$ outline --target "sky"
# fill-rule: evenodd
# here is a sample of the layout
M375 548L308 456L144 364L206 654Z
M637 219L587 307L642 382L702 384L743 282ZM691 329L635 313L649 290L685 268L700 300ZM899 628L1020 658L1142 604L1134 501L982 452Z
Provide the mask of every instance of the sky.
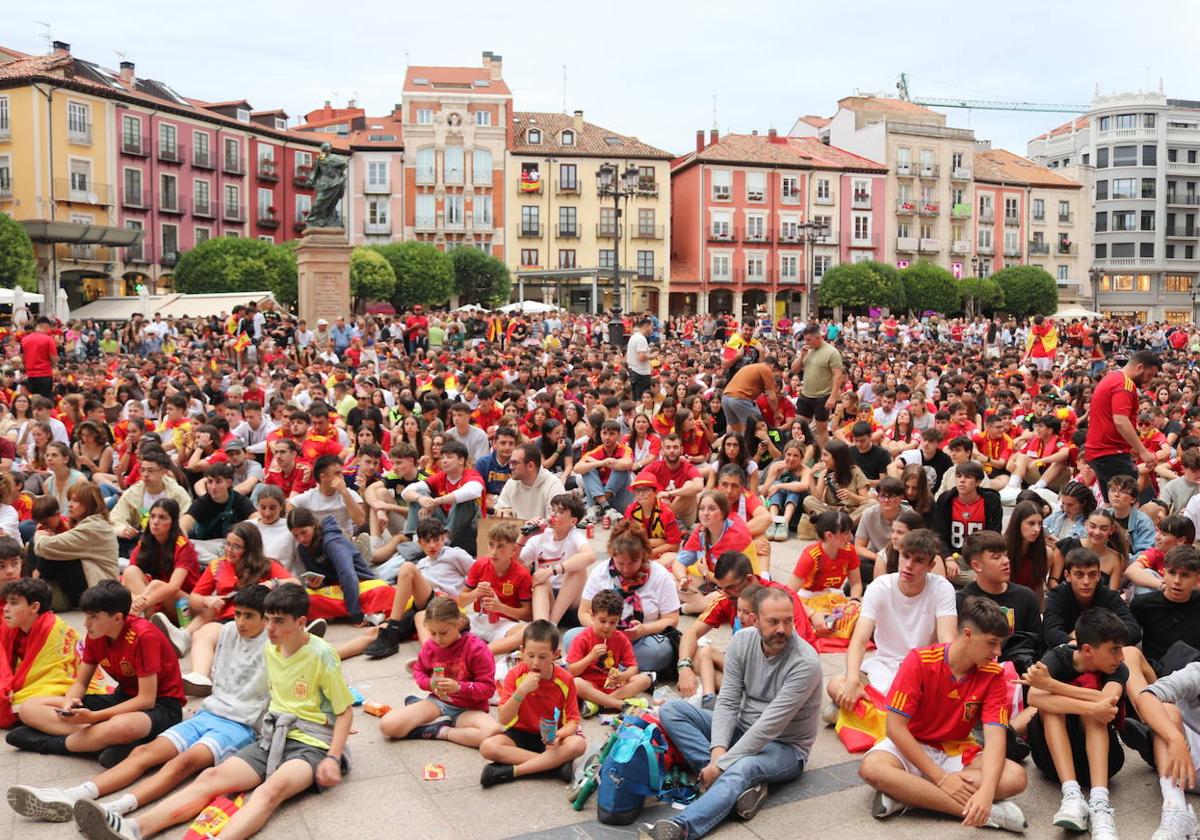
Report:
M518 110L562 111L566 68L566 111L584 110L586 120L678 154L694 148L695 130L786 132L799 114L832 115L838 98L860 92L893 95L899 73L908 73L910 95L1088 105L1095 94L1157 89L1161 78L1168 97L1200 99L1200 76L1194 73L1194 38L1200 30L1200 4L1191 0L1055 0L858 2L667 0L503 3L462 0L452 3L404 3L358 0L335 4L306 0L213 0L201 5L126 0L116 6L87 0L5 0L0 45L30 53L48 52L47 36L70 43L74 55L115 69L122 59L135 62L138 75L166 82L184 95L211 101L247 99L255 109L284 108L293 119L329 100L340 106L353 97L371 114L386 114L399 101L406 65L478 66L484 49L503 55L503 71ZM947 125L974 129L978 138L1024 155L1028 139L1070 118L1072 114L949 109Z

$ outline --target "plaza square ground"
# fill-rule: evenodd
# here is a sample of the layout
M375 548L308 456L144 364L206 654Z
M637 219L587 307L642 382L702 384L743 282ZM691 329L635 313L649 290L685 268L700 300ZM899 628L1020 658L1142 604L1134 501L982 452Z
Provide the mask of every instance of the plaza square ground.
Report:
M315 840L335 834L347 840L395 836L427 838L431 840L525 838L547 840L614 840L637 837L637 827L607 827L596 822L594 797L582 812L572 810L561 783L538 779L482 790L477 782L484 762L476 752L442 742L388 742L379 735L377 719L356 710L352 747L354 768L339 787L322 795L305 795L284 806L259 835L266 840ZM761 811L750 823L728 822L710 836L723 840L819 838L923 838L967 832L951 820L920 814L898 815L882 823L869 816L870 792L857 777L858 759L845 751L832 729L822 728L802 780L773 790ZM1157 778L1135 754L1127 752L1125 768L1111 784L1117 827L1124 840L1145 840L1158 824L1161 802ZM93 760L26 754L0 744L0 784L73 785L100 768ZM416 643L407 643L395 657L376 662L358 657L344 663L347 680L368 698L396 705L417 688L402 664L416 653ZM1027 762L1031 785L1017 800L1029 820L1028 838L1054 838L1068 836L1049 823L1059 801L1059 791ZM74 824L33 823L0 806L0 840L61 840L74 836ZM795 539L772 547L772 573L776 579L786 580L803 544ZM422 781L422 770L429 763L444 763L447 777L440 781ZM826 678L843 670L843 655L822 656ZM326 637L336 643L356 634L355 628L333 624ZM660 805L644 811L645 821L670 815L670 808ZM592 719L584 723L589 739L603 737L601 724ZM599 529L593 544L600 554L607 533ZM727 629L708 634L717 644L725 644ZM165 834L171 840L182 837L183 827ZM72 613L68 619L81 627L82 614ZM188 714L200 704L195 699L188 704Z

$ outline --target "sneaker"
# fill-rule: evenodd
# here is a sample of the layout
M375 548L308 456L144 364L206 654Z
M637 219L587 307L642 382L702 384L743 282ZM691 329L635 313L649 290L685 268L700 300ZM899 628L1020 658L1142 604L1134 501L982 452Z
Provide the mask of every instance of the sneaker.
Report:
M1144 722L1131 718L1126 718L1123 725L1118 731L1120 739L1126 746L1138 753L1151 768L1157 768L1154 756L1152 732Z
M1108 802L1089 804L1091 836L1093 840L1118 840L1114 817L1114 810Z
M114 814L98 803L90 800L79 800L74 807L74 819L80 832L91 840L140 840L140 835L136 832L132 821L121 816Z
M1006 800L993 804L988 820L984 823L983 827L992 828L1020 833L1024 833L1027 823L1021 809L1012 801ZM1115 836L1109 840L1115 840Z
M683 826L678 823L671 820L657 820L649 829L645 834L651 840L684 840L686 835Z
M195 697L205 697L211 694L213 686L212 680L196 672L190 672L182 677L186 696Z
M1159 826L1151 836L1150 840L1191 840L1196 834L1198 826L1197 818L1191 806L1184 809L1172 808L1164 808ZM11 793L10 789L10 804L11 802Z
M7 790L7 802L15 812L25 817L40 821L61 823L70 821L73 816L74 801L64 796L61 790L53 788L40 788L22 785L16 785Z
M394 621L389 621L379 627L377 637L363 652L368 659L378 659L387 658L398 653L400 644L402 640L400 624Z
M575 774L574 765L574 760L564 762L559 768L554 771L554 775L557 779L565 784L569 785L573 783Z
M443 715L437 718L433 721L427 724L415 727L409 732L407 738L411 740L433 740L437 739L442 730L448 728L451 722L449 716Z
M327 621L321 617L310 622L306 627L306 631L310 634L324 639L328 626Z
M871 808L872 816L878 819L884 819L897 813L903 812L907 806L895 799L882 792L877 790L874 795Z
M511 782L515 780L514 769L512 764L489 763L483 768L480 779L480 783L483 788L489 788L496 785Z
M768 793L767 785L762 782L740 793L735 803L735 813L738 818L748 821L753 818L764 802Z
M190 650L192 639L192 635L172 624L162 612L156 612L151 617L151 621L168 639L179 658L185 657Z
M583 522L585 525L590 524L598 524L602 516L603 512L599 505L590 505L587 509Z
M1077 832L1084 832L1088 830L1089 824L1089 809L1086 801L1080 793L1072 795L1064 795L1058 812L1053 817L1052 824L1057 827Z
M581 704L581 710L580 714L583 719L589 719L599 714L600 708L598 704L593 701L584 700Z
M639 697L635 697L623 700L622 713L624 714L631 713L635 714L649 708L649 703L645 698Z
M368 613L364 615L363 624L369 626L376 627L384 623L387 619L387 614L382 612L375 613Z
M606 510L604 514L608 521L610 526L614 526L624 518L623 514L614 507L609 506Z
M66 736L56 736L47 734L28 726L20 725L9 731L5 739L7 744L21 750L45 754L62 755L69 755L73 754L66 747Z
M1020 492L1020 488L1008 486L1000 490L999 494L1002 504L1006 506L1010 506L1014 505Z
M127 744L111 746L100 751L98 755L98 761L103 768L110 769L119 764L126 759L137 745L137 742Z
M827 698L822 707L822 720L828 726L835 726L840 712L840 707L831 699Z

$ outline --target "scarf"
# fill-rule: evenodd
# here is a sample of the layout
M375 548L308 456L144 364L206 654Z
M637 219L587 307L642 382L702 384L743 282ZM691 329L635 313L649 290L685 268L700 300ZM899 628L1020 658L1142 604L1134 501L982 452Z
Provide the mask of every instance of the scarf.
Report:
M622 598L625 604L618 627L623 630L627 628L634 622L642 623L644 619L644 612L639 590L647 581L649 577L649 570L643 570L638 576L631 580L625 579L616 567L615 562L610 559L608 571L612 587Z

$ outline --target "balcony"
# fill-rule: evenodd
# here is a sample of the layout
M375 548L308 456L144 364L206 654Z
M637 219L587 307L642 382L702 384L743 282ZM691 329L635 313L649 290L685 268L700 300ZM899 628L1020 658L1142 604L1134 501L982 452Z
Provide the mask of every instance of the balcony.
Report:
M914 173L914 168L911 161L898 162L897 161L895 168L895 174L899 177L911 177Z
M1060 225L1069 225L1074 223L1074 215L1069 212L1067 213L1060 213L1058 216L1058 221Z
M541 238L543 234L541 224L522 224L517 235L522 238Z
M989 207L990 208L981 208L979 215L979 221L982 223L993 223L995 220L995 214L994 209Z
M921 163L918 167L917 176L922 179L938 179L940 172L940 166L936 164Z
M977 253L981 255L994 255L995 249L993 244L986 244L980 243L976 249Z
M778 244L801 244L803 239L798 230L781 229L778 233L776 240Z
M937 216L940 212L940 202L936 201L927 201L919 204L918 209L919 216Z
M436 233L439 229L438 221L435 214L430 216L418 216L415 221L415 230L420 233Z
M199 218L214 218L216 214L216 203L207 198L193 198L192 215Z
M124 262L127 264L147 264L149 259L142 245L125 247Z
M714 201L726 202L731 201L731 188L724 186L713 186L711 193L712 199Z
M1174 161L1168 161L1166 165L1168 173L1173 172L1190 175L1200 175L1200 163L1189 163Z
M233 204L225 203L223 206L223 213L222 217L226 222L235 223L243 223L245 220L245 212L243 206L239 204Z
M664 226L647 225L647 226L639 225L632 230L631 238L643 240L661 240L664 236Z
M124 188L122 191L122 207L129 209L148 209L151 205L152 198L149 190Z
M293 185L300 187L308 187L310 178L314 167L310 164L303 164L298 166L293 174ZM368 188L371 186L368 183Z
M661 281L663 278L663 268L637 268L636 280L641 281Z
M122 135L121 154L133 157L146 157L149 155L150 143L149 137Z
M972 177L972 168L967 166L956 166L951 168L951 181L970 181Z
M368 221L365 223L364 232L369 235L390 235L392 231L392 226L390 220L385 221L380 221L372 222ZM302 218L300 221L301 231L306 223Z
M1073 256L1077 255L1078 247L1075 243L1067 242L1058 242L1056 245L1056 254L1060 256Z
M866 192L855 192L852 197L852 207L856 209L871 209L871 194Z
M278 215L272 207L265 210L260 208L256 215L256 220L258 227L268 229L277 229L280 223Z
M55 200L98 206L112 206L114 198L112 186L89 181L82 182L69 179L54 179L54 186Z
M1028 245L1029 254L1032 256L1044 256L1049 254L1049 243L1045 241L1031 240Z
M967 255L970 251L970 242L965 240L953 240L950 249L951 254L958 255Z
M543 191L541 177L533 177L522 174L518 181L518 195L541 195Z
M615 223L605 223L601 222L596 224L596 237L602 239L612 239L616 237L617 233L617 228ZM710 235L709 241L719 241L713 240ZM724 241L731 241L731 239L723 240Z
M186 210L186 199L178 194L168 193L164 194L160 192L159 199L159 211L165 214L182 215Z
M1167 205L1188 206L1200 206L1200 194L1194 193L1184 193L1168 192L1166 199Z
M1021 257L1021 250L1019 245L1011 244L1005 244L1003 248L1003 255L1006 257Z
M373 182L368 180L364 185L364 193L369 194L379 194L390 195L392 191L389 178L385 180ZM312 170L304 174L303 182L297 182L302 184L307 182L307 179ZM300 174L298 170L296 177L300 179Z
M709 229L708 242L722 242L731 243L735 241L733 231L727 227L712 227Z
M258 159L256 170L257 180L273 183L279 181L279 177L276 164L272 159L266 158Z
M1046 224L1046 218L1044 213L1040 214L1040 215L1035 212L1031 219L1031 223L1035 225L1042 225Z
M916 202L911 199L898 199L896 203L896 215L913 215L916 211Z
M770 233L764 229L747 230L738 228L738 237L742 242L753 244L768 244L771 240Z
M952 206L951 211L951 218L958 220L969 219L972 214L972 209L971 205L964 203L957 203Z
M157 159L161 162L171 164L182 164L186 156L184 147L178 143L168 146L164 146L160 145L157 155Z
M784 205L797 205L801 203L802 197L799 192L791 189L781 190L780 197L780 203ZM814 203L822 203L819 201L814 201ZM831 199L826 203L832 203Z
M929 252L936 253L942 250L940 239L932 238L921 238L919 241L919 252L924 253Z
M72 144L83 145L91 145L92 141L92 124L89 122L83 123L71 121L68 124L67 132L68 142Z
M159 262L162 267L173 268L177 263L180 255L178 251L172 250L168 251L164 251L160 258Z
M564 181L560 180L555 180L555 192L560 195L567 194L572 194L576 195L580 194L580 187L577 179Z
M245 159L240 156L227 155L224 156L222 169L224 173L232 175L245 175Z
M658 193L658 186L655 179L643 179L639 178L636 194L642 197L657 197Z
M812 202L816 205L831 206L835 203L831 194L829 195L817 195ZM868 201L869 203L869 196Z
M798 269L771 269L770 276L771 281L787 285L798 284L800 280L798 273Z
M866 248L877 249L879 246L879 238L877 234L863 234L853 233L849 245L852 248Z
M13 197L11 179L5 178L0 180L0 201L10 201Z
M1007 226L1020 226L1020 217L1016 214L1005 213L1004 218L1004 224Z
M307 228L307 218L310 211L304 210L306 211L297 211L294 218L293 226L293 230L298 233L302 233Z
M898 237L896 241L896 251L907 253L916 251L919 243L918 237Z
M193 168L208 170L212 170L216 168L216 157L214 153L207 149L193 148L192 163Z
M580 237L580 232L578 224L555 224L555 236L559 238L576 239Z
M0 140L8 140L11 136L11 125L6 111L2 119L0 119Z
M1194 238L1200 235L1200 231L1194 226L1173 226L1166 229L1166 236L1173 238Z

